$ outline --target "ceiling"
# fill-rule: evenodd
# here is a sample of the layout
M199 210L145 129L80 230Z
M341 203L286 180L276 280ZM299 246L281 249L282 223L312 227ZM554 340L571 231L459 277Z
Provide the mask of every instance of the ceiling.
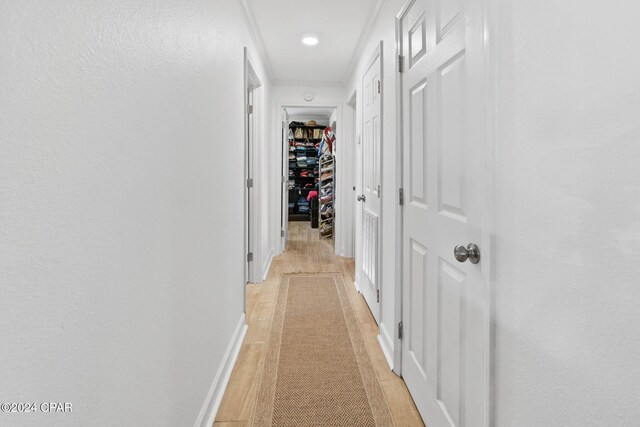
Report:
M348 68L361 36L367 33L377 11L380 0L245 0L258 30L258 37L262 39L267 61L270 65L273 79L276 83L295 83L340 84L347 78ZM304 46L301 41L302 37L309 34L317 35L319 42L317 46Z

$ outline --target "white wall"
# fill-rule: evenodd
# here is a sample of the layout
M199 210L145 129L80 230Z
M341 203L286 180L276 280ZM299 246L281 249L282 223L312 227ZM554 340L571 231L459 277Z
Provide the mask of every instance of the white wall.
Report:
M640 58L638 51L640 3L624 1L605 2L568 0L533 2L492 2L496 20L493 38L496 42L495 83L497 98L495 259L496 337L496 426L528 426L637 425L640 418L640 339L640 171Z
M331 122L329 122L329 118L325 117L320 117L311 115L307 116L297 115L293 115L291 116L290 117L290 121L296 121L306 123L312 120L316 121L319 125L327 125Z
M329 118L329 123L330 125L333 124L334 121L337 121L337 112L338 111L334 110Z
M136 1L51 2L49 1L0 2L0 290L0 316L1 368L0 395L5 402L72 402L73 414L0 414L1 425L192 425L197 419L242 313L243 285L243 149L243 45L247 45L257 58L236 2L146 0Z

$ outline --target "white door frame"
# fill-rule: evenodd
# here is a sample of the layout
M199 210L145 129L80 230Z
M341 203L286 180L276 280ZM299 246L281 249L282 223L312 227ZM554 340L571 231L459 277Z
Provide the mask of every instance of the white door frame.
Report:
M403 277L402 273L403 259L403 216L402 207L400 203L400 193L403 186L403 121L402 108L403 104L402 93L402 75L400 71L399 60L401 53L401 20L414 0L410 0L405 3L396 16L395 23L395 39L396 43L395 50L394 59L397 63L395 67L396 95L396 165L395 176L398 187L395 191L398 198L396 203L395 242L396 246L395 273L394 317L397 325L402 321L403 309ZM394 372L401 377L402 372L402 341L399 335L399 328L395 327L394 335L393 373Z
M348 210L346 214L353 219L347 225L345 232L344 247L344 252L355 258L355 238L357 217L356 216L357 195L356 191L358 187L358 144L360 143L357 131L357 115L358 111L357 104L357 98L358 90L356 89L352 93L347 102L344 119L345 135L349 135L346 143L350 145L347 149L351 158L345 160L345 166L348 166L346 162L350 160L350 166L348 170L350 182L349 186L345 187L345 206Z
M244 117L244 194L244 252L243 256L245 283L259 281L260 277L259 248L258 239L260 226L257 213L258 201L256 187L256 178L260 176L256 161L259 157L257 151L262 128L260 107L262 84L256 72L255 62L251 58L245 46L244 51L244 76L243 95ZM249 111L250 93L253 100L253 111ZM253 261L249 261L248 256L249 252L253 254ZM253 187L249 189L248 180L252 180Z
M299 107L336 108L336 125L337 129L336 140L336 153L337 159L336 164L337 168L336 173L337 181L334 191L335 209L336 219L334 224L335 230L334 251L337 256L353 257L353 254L340 253L340 249L343 245L342 240L348 237L348 227L353 227L354 218L349 216L348 211L342 208L347 202L347 198L351 196L350 183L342 177L347 177L346 171L351 162L347 164L342 158L347 159L351 158L349 150L353 150L352 144L348 144L348 140L343 118L344 108L342 103L321 103L309 102L304 104L298 101L275 101L273 109L275 128L274 135L274 149L279 146L278 153L285 148L282 139L281 124L283 120L283 109ZM277 169L277 175L274 175L274 180L280 185L283 176L288 176L288 164L284 164L282 169ZM288 211L281 213L285 217L276 221L277 237L281 232L281 221L288 221ZM278 239L277 253L282 254L285 249L282 243L282 239Z
M285 250L288 240L288 181L289 179L287 169L288 171L288 140L289 118L288 113L284 107L281 111L281 125L282 151L280 156L281 162L282 176L275 182L280 182L281 211L280 214L280 234L276 233L276 236L280 235L279 244L283 251Z
M493 425L494 376L493 357L493 345L495 341L494 314L495 310L494 295L495 260L493 255L495 222L494 223L495 201L494 183L495 157L495 96L497 92L496 51L493 37L496 17L490 6L492 0L482 0L482 7L485 13L484 20L485 35L484 39L485 53L484 63L485 73L485 85L484 89L486 118L485 135L485 171L484 182L485 200L481 246L491 262L483 265L488 284L489 296L485 313L485 363L486 407L484 425ZM398 183L396 196L403 187L403 121L402 76L398 62L402 52L401 37L401 21L411 5L415 0L407 0L396 16L395 28L396 50L394 58L396 77L396 138L396 179ZM402 272L403 258L403 220L402 205L396 203L396 244L397 250L396 262L395 317L399 323L403 317L403 276ZM396 330L394 346L394 372L401 376L402 372L402 342Z

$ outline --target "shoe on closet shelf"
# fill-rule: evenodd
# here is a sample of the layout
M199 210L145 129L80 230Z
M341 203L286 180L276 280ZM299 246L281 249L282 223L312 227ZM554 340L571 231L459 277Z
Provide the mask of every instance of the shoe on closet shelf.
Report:
M333 208L332 203L326 203L328 204L323 204L321 208L321 213L326 213L333 210Z
M321 175L321 180L326 180L333 179L333 173L325 173Z

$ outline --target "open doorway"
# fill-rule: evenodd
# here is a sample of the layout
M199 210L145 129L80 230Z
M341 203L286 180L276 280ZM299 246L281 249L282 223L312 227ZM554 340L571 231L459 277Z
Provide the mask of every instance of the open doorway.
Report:
M317 231L320 239L330 240L333 247L335 234L335 214L336 164L338 160L336 156L336 143L337 111L336 107L283 107L283 124L282 140L283 160L283 184L282 195L283 201L282 220L283 248L286 248L290 222L304 223L306 227Z

